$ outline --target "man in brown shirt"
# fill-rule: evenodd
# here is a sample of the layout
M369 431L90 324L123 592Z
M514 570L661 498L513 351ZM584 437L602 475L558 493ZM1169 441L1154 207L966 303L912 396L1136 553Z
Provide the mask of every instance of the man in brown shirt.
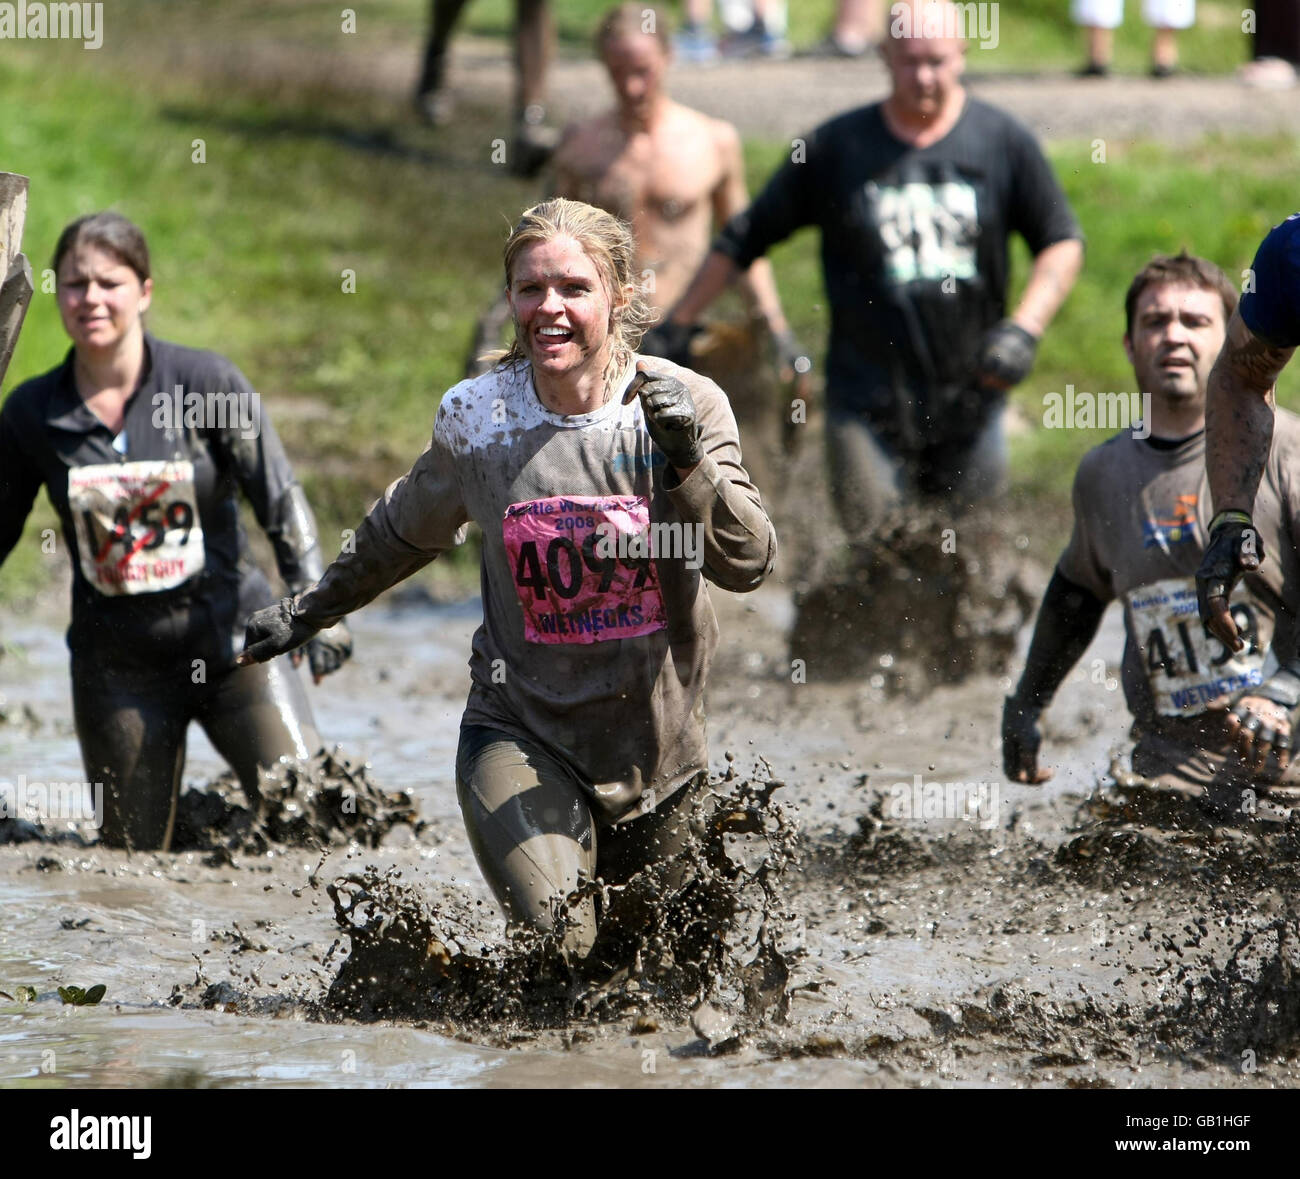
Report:
M1290 712L1270 697L1269 681L1278 667L1271 648L1289 650L1295 636L1294 592L1300 581L1296 542L1300 537L1300 419L1281 412L1257 507L1256 521L1265 546L1280 558L1245 579L1230 608L1247 642L1235 653L1208 633L1198 620L1195 579L1212 513L1205 464L1205 407L1208 378L1237 299L1235 290L1217 266L1187 255L1156 258L1137 276L1128 293L1125 347L1148 409L1140 428L1122 432L1089 452L1081 462L1074 485L1075 528L1042 603L1023 678L1003 711L1003 747L1006 774L1013 780L1037 784L1051 776L1038 762L1038 717L1095 634L1106 602L1123 601L1126 637L1122 674L1126 700L1134 719L1133 769L1138 775L1202 795L1214 806L1240 812L1243 788L1267 789L1288 766L1292 727ZM1241 744L1235 734L1248 725L1261 732L1260 741Z

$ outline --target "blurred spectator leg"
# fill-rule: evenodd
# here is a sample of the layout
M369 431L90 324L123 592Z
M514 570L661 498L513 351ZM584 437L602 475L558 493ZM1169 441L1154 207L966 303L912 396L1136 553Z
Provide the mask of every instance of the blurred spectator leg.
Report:
M558 143L558 129L546 124L546 81L554 51L555 27L550 0L516 0L515 62L516 72L515 116L516 120L516 140L511 162L512 171L523 176L534 176L547 162Z
M674 49L678 60L685 64L702 64L714 62L718 56L718 46L711 29L713 0L684 0L684 24L674 39Z
M1109 75L1113 54L1113 30L1123 22L1123 0L1073 0L1071 7L1071 19L1086 30L1087 58L1085 65L1077 72L1081 77L1103 77Z
M1300 63L1300 0L1257 0L1255 6L1254 59L1241 69L1242 81L1254 87L1285 89L1295 84Z
M1192 27L1195 19L1195 0L1143 0L1143 20L1153 29L1151 75L1155 78L1168 78L1178 71L1177 31Z
M431 0L430 33L426 49L423 67L415 98L417 110L429 123L439 125L447 123L452 115L453 103L445 84L448 45L453 31L467 0Z

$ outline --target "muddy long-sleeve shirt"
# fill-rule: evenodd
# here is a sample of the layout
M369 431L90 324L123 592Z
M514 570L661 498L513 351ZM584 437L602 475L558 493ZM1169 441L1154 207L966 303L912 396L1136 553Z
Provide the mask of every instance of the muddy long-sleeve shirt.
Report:
M1247 692L1272 672L1269 650L1294 651L1296 640L1296 587L1300 585L1300 418L1279 409L1271 452L1262 478L1254 516L1267 557L1258 572L1245 576L1232 597L1231 611L1247 645L1240 653L1228 652L1199 622L1194 576L1207 543L1206 529L1213 513L1204 461L1204 431L1175 444L1121 433L1088 452L1080 464L1074 484L1075 530L1058 566L1060 573L1105 603L1120 597L1124 606L1126 638L1122 669L1125 698L1139 728L1181 736L1188 722L1205 715L1212 702Z
M72 620L67 639L74 654L147 662L207 660L225 668L233 662L235 640L250 612L275 600L270 585L250 557L237 506L242 489L272 543L280 574L291 591L300 590L320 577L322 563L312 514L260 399L240 370L224 357L145 336L146 363L116 436L85 404L75 386L72 351L60 366L15 388L0 413L0 565L17 544L40 486L46 486L73 560Z
M681 481L652 442L639 399L621 403L634 369L627 368L606 405L586 415L557 416L539 402L527 364L501 367L449 390L438 409L431 442L407 475L394 482L372 509L349 547L297 603L300 617L328 626L464 539L466 523L474 520L482 530L481 578L484 619L473 640L470 693L463 724L488 726L542 744L569 764L603 822L615 822L644 813L707 765L703 692L719 634L705 581L739 593L758 587L774 565L776 535L742 463L736 424L726 397L712 381L656 358L653 367L688 384L697 408L706 457Z

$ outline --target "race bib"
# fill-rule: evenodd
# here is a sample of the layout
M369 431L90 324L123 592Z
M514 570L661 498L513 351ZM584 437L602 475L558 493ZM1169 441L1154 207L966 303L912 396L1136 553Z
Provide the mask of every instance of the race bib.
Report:
M94 589L111 596L151 593L174 588L203 570L205 561L204 543L195 498L192 461L144 461L86 466L69 470L68 494L70 511L74 519L82 572Z
M1137 641L1158 715L1191 717L1204 712L1213 700L1263 683L1262 669L1267 653L1261 640L1259 607L1244 596L1230 603L1230 612L1245 645L1239 653L1229 651L1203 627L1199 617L1194 579L1167 579L1129 591L1124 597L1132 634Z
M585 497L553 497L509 505L503 519L503 537L523 615L526 641L537 643L590 643L641 636L666 628L667 620L654 564L645 541L650 529L648 500L633 496Z

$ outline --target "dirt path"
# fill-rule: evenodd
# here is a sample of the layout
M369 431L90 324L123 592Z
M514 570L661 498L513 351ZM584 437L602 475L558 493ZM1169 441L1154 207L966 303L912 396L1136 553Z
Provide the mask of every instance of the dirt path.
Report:
M1298 91L1264 91L1245 88L1233 76L1185 77L1159 82L1137 76L1084 81L1065 74L1002 75L973 71L967 76L973 94L1011 112L1046 139L1127 139L1145 137L1180 143L1213 131L1264 134L1297 129ZM677 100L733 122L747 136L775 140L800 135L838 112L882 98L887 90L887 74L875 57L862 61L797 57L786 61L749 63L725 62L709 67L673 67L669 87ZM233 29L221 44L167 43L167 56L181 73L206 72L228 86L238 77L264 85L273 78L286 88L319 85L391 96L396 107L406 111L416 81L419 47L357 38L344 50L306 49L287 43L240 39ZM451 75L453 90L465 101L506 110L513 82L503 42L466 36L455 41ZM558 60L551 82L553 108L561 119L582 117L609 106L609 85L602 66L587 56L565 55Z

